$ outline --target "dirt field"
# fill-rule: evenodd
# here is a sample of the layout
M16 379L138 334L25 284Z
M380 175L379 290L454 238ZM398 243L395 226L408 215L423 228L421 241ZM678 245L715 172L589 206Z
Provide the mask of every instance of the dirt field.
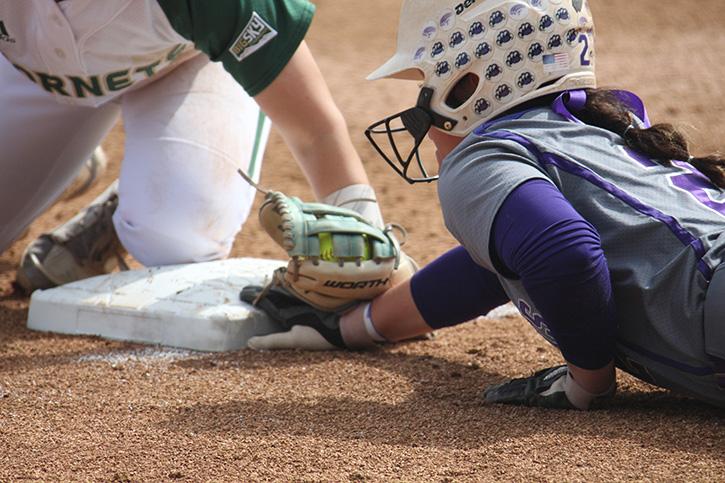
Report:
M70 216L102 187L82 199L57 205L33 226L29 234L0 257L0 480L126 480L469 481L494 480L543 481L708 481L725 480L725 413L622 376L620 391L611 409L586 414L483 405L480 392L485 385L556 363L557 355L518 317L495 321L483 319L439 334L437 339L378 350L367 354L254 353L249 351L216 355L157 349L87 338L74 338L34 333L24 329L28 300L12 292L14 269L23 246L35 236ZM655 120L668 119L686 128L700 154L724 147L725 7L722 0L592 0L598 26L598 69L602 85L626 87L643 95ZM409 187L376 157L361 133L370 122L412 104L417 87L394 81L367 83L362 78L391 54L400 0L317 0L318 14L308 40L341 108L379 194L387 219L405 224L411 233L408 251L420 261L429 261L454 244L443 228L434 186ZM277 134L272 134L262 183L309 199L310 193ZM249 222L234 249L237 256L283 257L262 234L255 219ZM117 170L122 154L123 134L119 127L105 143Z

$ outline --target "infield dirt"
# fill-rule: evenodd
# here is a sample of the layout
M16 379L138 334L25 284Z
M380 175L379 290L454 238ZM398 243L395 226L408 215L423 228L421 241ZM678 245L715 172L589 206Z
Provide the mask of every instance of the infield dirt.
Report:
M369 353L257 353L249 351L216 355L152 348L100 340L33 333L24 328L29 300L13 292L14 270L25 243L70 216L102 190L103 185L81 199L58 203L31 227L30 232L0 257L0 480L114 480L477 481L506 480L529 481L725 481L725 428L723 412L622 376L619 394L610 409L585 414L484 405L480 396L483 386L559 362L556 354L518 317L496 320L481 319L438 334L434 340L392 346ZM721 0L592 0L597 28L598 71L601 85L631 89L644 97L654 121L672 121L687 132L698 155L725 147L725 6ZM435 185L410 187L378 159L361 133L371 122L410 106L416 97L416 84L392 81L366 82L363 77L392 54L400 0L317 0L318 13L308 39L378 191L387 220L404 223L410 234L407 252L426 263L454 245L439 215ZM262 184L310 200L311 193L277 133L273 133L266 156ZM236 242L234 256L285 257L265 236L253 216ZM120 124L105 143L114 167L105 182L115 177L122 155L123 133Z

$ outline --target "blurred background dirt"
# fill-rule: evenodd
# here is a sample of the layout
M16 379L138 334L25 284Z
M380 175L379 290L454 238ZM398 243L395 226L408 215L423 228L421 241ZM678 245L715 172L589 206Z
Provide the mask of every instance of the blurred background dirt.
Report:
M539 481L725 481L725 430L723 412L624 377L612 408L587 414L483 405L480 392L485 385L559 362L557 356L518 316L496 321L483 319L440 333L436 339L381 349L371 353L255 353L248 351L217 355L171 351L107 341L33 333L24 328L29 300L13 292L14 269L25 243L70 216L103 189L103 185L81 199L58 203L33 225L26 236L0 257L0 481L30 479L53 480L128 480L465 481L498 480ZM724 146L725 6L722 0L591 0L597 24L597 55L600 84L635 90L647 101L652 119L673 121L690 135L696 153L708 153ZM455 244L443 227L434 185L410 187L375 156L361 133L373 121L412 105L417 86L397 81L366 82L363 77L392 54L400 0L317 0L318 14L307 39L348 122L353 139L364 159L388 220L401 222L410 230L408 253L426 263ZM312 195L278 135L273 133L266 156L262 184L308 199ZM251 219L235 245L234 256L283 257ZM120 124L104 144L112 160L111 182L122 158L123 132Z

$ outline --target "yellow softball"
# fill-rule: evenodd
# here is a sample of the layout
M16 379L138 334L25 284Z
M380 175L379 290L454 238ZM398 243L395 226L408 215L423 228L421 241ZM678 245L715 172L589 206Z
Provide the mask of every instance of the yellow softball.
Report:
M318 234L320 249L320 259L327 261L331 261L335 260L332 239L332 235L329 233L321 233Z
M319 233L318 236L320 248L320 259L327 261L334 261L338 259L334 255L334 251L332 237L332 233ZM371 257L371 249L369 240L367 236L363 234L362 236L365 241L363 259L368 261ZM344 257L344 261L349 261L348 257Z

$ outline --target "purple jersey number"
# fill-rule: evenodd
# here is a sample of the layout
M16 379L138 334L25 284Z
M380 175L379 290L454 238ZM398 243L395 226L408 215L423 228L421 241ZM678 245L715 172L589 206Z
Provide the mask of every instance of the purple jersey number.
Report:
M672 185L691 194L699 203L724 216L725 216L725 201L716 201L711 198L707 190L720 190L712 184L708 178L688 163L680 161L674 161L673 164L681 168L685 172L670 177L670 181Z
M725 201L719 201L715 200L708 194L708 190L720 191L706 176L697 170L691 164L681 161L672 161L673 164L682 170L682 172L669 176L669 180L672 186L689 194L701 204L725 217ZM658 164L637 153L627 150L628 154L641 165L647 168L658 166Z

